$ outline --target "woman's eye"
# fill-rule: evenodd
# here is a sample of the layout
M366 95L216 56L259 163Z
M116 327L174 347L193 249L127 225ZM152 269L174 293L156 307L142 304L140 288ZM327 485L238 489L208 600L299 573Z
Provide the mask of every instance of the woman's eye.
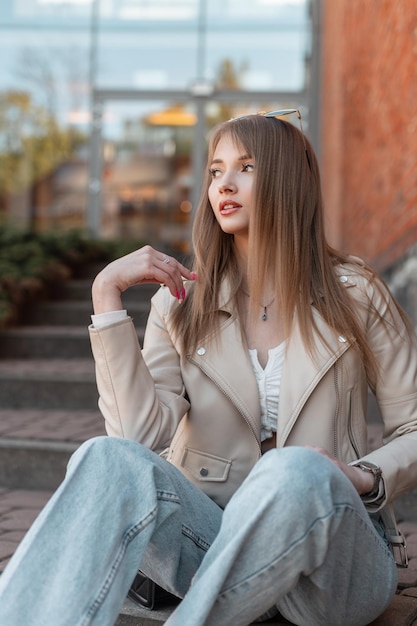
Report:
M219 176L221 172L222 171L216 168L210 168L209 171L210 176L213 178L215 178Z
M252 163L244 163L242 166L242 171L247 172L253 172L254 170L254 164Z

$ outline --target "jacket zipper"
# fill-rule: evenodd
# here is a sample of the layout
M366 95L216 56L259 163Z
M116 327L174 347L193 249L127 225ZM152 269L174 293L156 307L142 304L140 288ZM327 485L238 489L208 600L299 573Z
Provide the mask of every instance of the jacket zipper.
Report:
M337 457L337 425L340 414L340 397L338 368L338 362L336 362L334 368L334 381L336 397L336 408L334 418L334 456ZM353 448L357 458L359 459L361 455L359 453L355 440L352 429L351 412L351 408L349 405L348 426L348 430L349 440ZM351 394L350 397L351 400Z
M334 418L334 455L337 459L337 427L339 418L340 410L340 400L338 368L338 362L336 361L334 368L334 382L336 398L336 408Z
M224 396L228 398L233 405L236 406L231 397L218 383L207 371L203 366L191 357L191 355L187 355L187 359L192 363L198 367L215 385L223 394ZM238 409L240 414L246 423L248 427L253 438L254 438L258 448L260 456L262 456L262 450L260 445L251 425L243 413Z
M352 394L350 391L349 400L349 410L348 429L349 439L352 446L356 455L356 457L358 460L361 456L361 455L358 448L356 443L352 426L352 417L351 402Z

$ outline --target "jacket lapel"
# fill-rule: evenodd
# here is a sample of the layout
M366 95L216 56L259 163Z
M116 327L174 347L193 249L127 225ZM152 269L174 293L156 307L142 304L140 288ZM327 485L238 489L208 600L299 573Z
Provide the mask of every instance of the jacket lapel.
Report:
M221 341L210 337L205 340L189 358L214 382L236 407L251 428L260 444L260 409L257 384L248 352L242 341L240 323L232 317L232 307L228 298L228 287L223 284L220 294L219 314L223 317L220 327Z
M336 334L326 323L314 308L313 313L317 327L329 344L329 349L321 341L317 331L313 333L313 344L317 350L312 357L307 353L302 340L298 324L296 324L292 335L288 343L281 380L278 419L278 427L277 438L281 446L284 444L301 411L309 397L322 378L346 350L350 347L350 343L343 337Z

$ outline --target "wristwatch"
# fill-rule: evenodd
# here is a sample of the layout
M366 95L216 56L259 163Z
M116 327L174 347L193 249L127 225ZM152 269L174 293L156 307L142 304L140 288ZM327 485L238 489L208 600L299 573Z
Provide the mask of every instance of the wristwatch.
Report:
M364 471L371 473L374 477L374 484L371 490L367 493L361 495L368 497L373 497L378 495L379 491L379 487L382 475L382 469L377 465L367 461L360 461L352 464L352 465L359 468Z

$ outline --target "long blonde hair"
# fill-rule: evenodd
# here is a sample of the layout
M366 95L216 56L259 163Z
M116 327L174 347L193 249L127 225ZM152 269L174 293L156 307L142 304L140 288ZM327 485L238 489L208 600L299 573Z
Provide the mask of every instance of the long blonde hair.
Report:
M316 328L311 306L316 308L330 327L347 338L360 353L369 377L375 379L376 363L355 310L355 305L335 273L334 265L348 261L346 256L332 249L326 242L319 169L316 157L309 141L295 126L280 119L253 115L223 123L212 131L208 153L209 164L219 142L226 135L255 160L255 204L250 216L247 274L246 279L253 302L261 302L267 278L275 284L275 295L287 336L291 333L295 316L308 353L313 354L313 332ZM186 350L190 350L209 334L215 334L219 326L218 297L220 285L226 278L237 316L239 309L237 296L243 278L236 258L232 235L222 232L208 200L208 190L211 179L207 169L193 228L194 271L198 274L198 280L183 305L177 309L173 319L173 324ZM376 274L368 267L358 266L372 280Z

